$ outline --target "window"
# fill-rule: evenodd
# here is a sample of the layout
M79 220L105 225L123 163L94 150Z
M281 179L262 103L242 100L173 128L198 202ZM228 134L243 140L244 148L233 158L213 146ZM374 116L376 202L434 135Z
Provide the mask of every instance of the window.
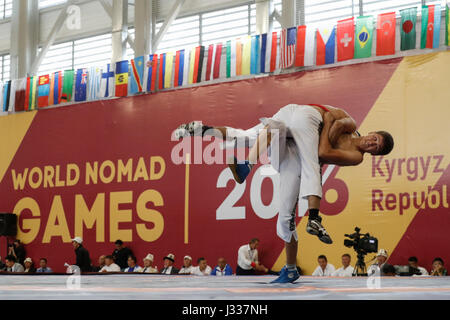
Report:
M334 23L339 20L359 15L359 11L358 6L359 1L345 0L329 1L331 0L317 0L313 1L306 1L305 6L305 24L321 24ZM353 6L356 4L356 7Z
M379 14L384 13L396 11L399 16L399 10L412 7L421 7L421 0L399 0L391 1L393 0L388 1L384 0L367 0L363 2L363 11L364 15L373 15L375 16Z
M67 2L67 0L39 0L39 9L42 9L48 7L59 5Z
M10 55L3 55L1 56L0 57L0 80L2 81L6 81L10 80Z
M4 19L12 16L12 10L13 0L0 0L0 19Z
M69 41L71 42L67 42L51 46L40 66L37 74L48 74L52 72L67 70L73 68L73 41Z
M168 52L200 45L200 15L195 15L182 18L176 19L169 28L164 36L161 41L157 49L157 53ZM163 24L163 23L157 23L156 28L156 35Z
M112 52L112 34L105 34L104 35L96 36L74 41L74 49L73 53L74 61L74 69L94 67L94 66L101 67L106 65L111 62Z

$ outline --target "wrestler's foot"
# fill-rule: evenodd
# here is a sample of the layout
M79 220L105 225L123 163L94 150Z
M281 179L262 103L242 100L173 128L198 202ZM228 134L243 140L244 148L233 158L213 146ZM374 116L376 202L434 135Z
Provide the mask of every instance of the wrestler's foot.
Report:
M246 178L249 174L252 168L247 159L244 163L238 163L236 157L234 157L234 162L228 165L233 174L234 177L236 181L240 184L244 182Z
M180 125L175 131L175 135L176 139L180 139L184 137L187 137L197 135L202 135L203 131L203 125L201 121L192 121L192 122L185 124Z
M271 282L272 283L292 283L297 280L300 276L297 270L298 269L288 270L286 266L284 267L283 267L278 278Z
M308 221L306 230L309 234L318 236L319 240L327 244L332 244L333 241L327 232L325 228L324 228L321 223L322 219L319 215L319 217L313 219L309 219Z

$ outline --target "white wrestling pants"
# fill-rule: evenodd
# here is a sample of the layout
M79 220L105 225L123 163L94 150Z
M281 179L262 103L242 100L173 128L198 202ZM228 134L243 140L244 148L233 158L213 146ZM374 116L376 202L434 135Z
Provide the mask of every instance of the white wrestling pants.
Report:
M295 222L295 211L297 202L301 199L313 195L322 197L321 173L318 154L319 136L320 126L323 120L321 114L313 107L306 105L300 105L290 104L280 109L273 117L261 119L261 123L251 129L245 130L227 128L228 138L247 139L249 148L256 142L259 131L267 125L269 130L278 130L279 134L278 144L278 158L273 153L273 147L270 157L272 166L280 173L280 200L277 227L277 235L286 242L290 242L293 235L298 241ZM227 147L232 146L228 142Z

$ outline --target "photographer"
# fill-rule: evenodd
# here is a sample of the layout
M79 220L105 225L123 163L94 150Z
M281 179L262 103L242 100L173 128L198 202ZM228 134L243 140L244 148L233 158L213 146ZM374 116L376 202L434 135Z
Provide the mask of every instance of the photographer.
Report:
M21 264L22 266L24 265L24 261L26 257L26 251L23 245L20 241L21 240L16 239L13 243L8 246L8 255L11 255L15 257L17 262Z
M425 268L419 266L417 257L413 256L409 258L408 261L411 271L417 271L415 272L414 272L413 276L428 276L429 274ZM419 273L420 271L420 275Z
M374 274L378 271L382 274L383 267L385 264L388 258L388 255L386 250L384 249L379 249L379 250L376 257L377 261L368 268L367 272L369 276L373 275Z

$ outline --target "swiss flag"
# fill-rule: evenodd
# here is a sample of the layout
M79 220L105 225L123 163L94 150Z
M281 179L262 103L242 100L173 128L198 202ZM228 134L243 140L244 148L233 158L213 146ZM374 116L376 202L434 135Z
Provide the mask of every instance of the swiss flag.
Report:
M395 43L396 21L396 13L394 12L387 13L378 15L377 30L377 46L376 55L378 56L387 55L391 55L395 54Z
M353 59L354 55L354 36L355 34L354 17L338 21L337 28L337 43L338 61L342 61L346 60Z

